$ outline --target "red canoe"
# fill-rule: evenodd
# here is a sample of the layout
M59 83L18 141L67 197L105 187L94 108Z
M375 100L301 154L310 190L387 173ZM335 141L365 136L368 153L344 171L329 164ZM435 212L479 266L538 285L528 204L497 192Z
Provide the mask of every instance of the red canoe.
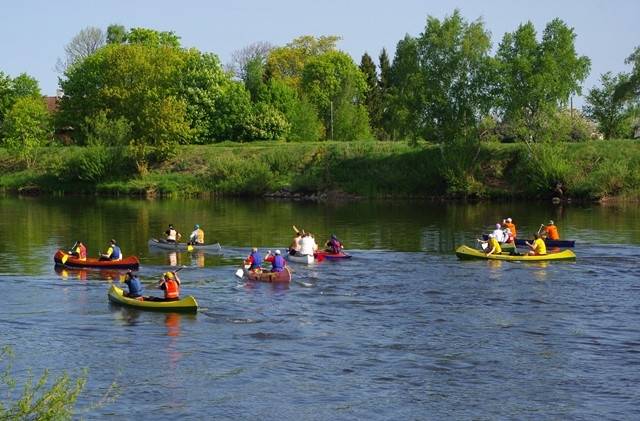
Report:
M269 282L273 283L276 282L283 282L290 283L292 278L291 273L288 267L285 267L283 271L281 272L260 271L260 272L251 271L245 268L244 269L244 273L247 278L252 281Z
M137 270L139 267L139 261L137 257L133 256L125 257L118 261L101 260L87 257L86 260L81 260L64 252L63 250L58 250L54 256L54 262L58 265L73 268L92 268L101 269L105 268L122 269L128 269Z
M338 259L347 259L352 257L352 256L343 252L337 253L333 253L325 251L317 251L314 255L319 261L323 259L335 260Z

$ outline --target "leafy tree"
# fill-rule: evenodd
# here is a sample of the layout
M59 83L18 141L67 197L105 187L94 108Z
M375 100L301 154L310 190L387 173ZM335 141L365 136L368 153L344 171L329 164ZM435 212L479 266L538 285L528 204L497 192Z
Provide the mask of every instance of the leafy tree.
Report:
M4 118L4 117L18 99L27 97L40 98L41 94L40 89L36 80L25 73L23 73L14 78L12 78L0 71L0 127Z
M420 79L420 65L418 59L418 44L416 39L408 35L398 42L392 66L384 78L386 86L384 120L384 128L393 140L408 138L416 139L421 136L419 128L421 119L415 117L413 110L417 110L421 107L419 94L421 90Z
M574 43L576 36L573 30L559 19L555 19L547 24L540 42L537 41L535 29L531 21L519 26L515 32L505 34L497 52L500 77L498 87L500 110L505 120L522 127L518 137L526 139L542 138L544 131L545 119L550 118L560 107L565 106L572 94L580 93L580 84L588 74L591 60L584 56L580 56L576 53Z
M273 78L283 80L292 87L299 88L305 63L312 58L336 49L336 44L341 38L337 36L322 36L318 38L308 35L296 38L285 46L272 49L268 56L266 66L266 74L268 79Z
M285 138L289 131L290 125L283 113L270 104L263 102L257 102L254 106L245 130L246 134L248 140L272 140Z
M246 89L250 92L252 100L256 101L261 91L265 89L265 83L263 79L264 75L264 65L259 57L252 60L246 63L243 75L243 79Z
M264 67L266 64L267 58L270 52L274 47L273 45L267 42L262 41L260 42L256 42L233 52L229 66L229 70L239 79L246 80L246 74L249 64L258 62Z
M127 34L126 39L129 44L140 44L152 47L159 47L180 48L180 38L172 31L159 31L147 28L131 28Z
M637 47L634 51L625 61L626 64L632 64L633 68L627 80L621 81L616 89L615 96L615 100L628 100L635 99L636 101L640 99L640 47Z
M378 82L379 86L378 86L380 98L379 121L376 128L378 138L385 140L389 138L389 131L391 116L390 102L391 96L391 86L392 71L389 57L385 48L383 48L379 56L380 76Z
M216 105L211 122L211 129L215 136L215 140L243 140L246 136L246 129L252 108L251 98L249 93L241 83L232 81L223 85L220 95L216 101Z
M377 132L381 131L382 109L382 104L380 84L378 79L376 66L371 57L365 52L362 57L360 67L360 69L364 76L367 86L364 102L372 125Z
M108 26L107 30L106 41L109 44L121 44L126 42L127 36L127 30L123 25L113 24Z
M363 75L348 54L338 51L330 51L309 60L303 70L301 87L304 95L316 108L325 125L326 133L330 134L332 119L331 110L339 104L343 107L364 108L363 102L367 86ZM360 115L359 111L353 113ZM362 138L359 134L356 138Z
M42 99L38 97L28 96L17 99L5 117L2 128L4 143L7 147L16 153L16 155L23 159L28 167L32 166L37 148L43 145L51 139L51 133L50 116Z
M292 141L315 141L323 137L324 133L324 128L322 123L318 117L318 114L314 106L308 101L303 98L295 101L294 105L287 115L287 117L291 125L290 133L288 139Z
M586 115L597 122L599 130L606 139L628 136L630 130L632 111L627 102L620 98L616 97L616 90L619 86L623 86L628 83L629 76L623 73L614 76L610 71L601 76L602 88L594 88L590 90L586 98L587 103L583 108Z
M76 35L72 39L64 48L65 54L64 58L59 58L56 65L56 70L61 73L62 73L70 66L84 59L94 53L103 46L105 45L106 39L106 35L100 28L94 27L88 27L83 29Z

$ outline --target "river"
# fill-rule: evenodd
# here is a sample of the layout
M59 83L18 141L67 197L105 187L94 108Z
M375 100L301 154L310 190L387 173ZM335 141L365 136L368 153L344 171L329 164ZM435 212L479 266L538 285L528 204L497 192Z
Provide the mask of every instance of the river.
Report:
M4 301L0 309L1 345L11 345L15 353L13 373L22 380L28 367L37 375L48 367L55 376L65 370L77 376L82 368L88 368L88 382L77 403L77 416L86 419L272 419L303 420L366 419L640 419L640 371L640 212L638 206L563 205L526 203L458 204L411 202L366 202L327 204L229 199L207 200L151 200L79 198L26 198L0 197L0 279ZM83 239L94 257L110 238L116 238L126 255L135 254L141 259L140 277L149 292L163 271L181 265L182 295L194 295L202 308L195 316L134 311L107 302L108 283L120 280L120 273L55 269L52 257L55 251ZM555 220L563 237L576 240L577 261L533 264L458 260L453 252L458 244L473 244L477 236L504 217L513 217L521 236L535 231L543 221ZM308 266L293 263L293 282L286 286L245 282L233 274L251 246L285 249L293 236L292 224L310 231L320 240L335 232L344 242L354 258L344 261L327 261ZM221 242L223 254L173 253L148 249L147 239L160 236L170 222L186 235L196 223L205 229L207 240Z

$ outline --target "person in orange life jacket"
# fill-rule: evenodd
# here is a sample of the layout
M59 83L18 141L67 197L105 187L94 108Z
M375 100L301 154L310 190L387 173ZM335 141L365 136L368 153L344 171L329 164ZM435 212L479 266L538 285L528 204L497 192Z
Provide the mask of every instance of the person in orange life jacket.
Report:
M331 234L330 240L327 241L325 245L326 245L326 249L325 250L334 254L336 254L340 253L343 248L344 248L342 244L334 234Z
M175 243L180 240L181 236L181 234L175 230L175 229L172 224L169 224L168 228L165 232L166 238L166 242L173 243Z
M111 239L106 253L100 255L100 260L106 260L117 261L122 260L122 254L121 250L114 239Z
M272 266L271 272L283 272L286 265L286 261L281 255L280 250L276 250L274 255L271 253L271 249L267 254L264 259L267 262L271 262Z
M158 288L164 291L164 301L174 301L179 300L180 285L181 283L179 278L176 272L164 272L162 280L158 283Z
M250 265L250 266L249 270L253 270L260 269L261 267L262 262L262 258L258 252L258 250L255 246L252 250L251 254L249 255L245 261L246 264Z
M81 260L86 260L87 255L87 251L86 247L82 242L78 240L74 245L70 251L67 253L80 259Z
M137 276L134 275L132 271L128 271L125 275L124 283L128 286L128 292L123 293L126 297L135 298L141 297L143 293L143 288L141 283Z
M548 239L553 240L559 240L560 238L558 230L556 226L555 225L553 220L550 220L547 226L542 225L541 228L545 227L544 228L544 233Z
M504 220L503 221L503 226L509 229L511 232L514 238L517 238L517 229L515 224L513 223L512 218L509 217Z

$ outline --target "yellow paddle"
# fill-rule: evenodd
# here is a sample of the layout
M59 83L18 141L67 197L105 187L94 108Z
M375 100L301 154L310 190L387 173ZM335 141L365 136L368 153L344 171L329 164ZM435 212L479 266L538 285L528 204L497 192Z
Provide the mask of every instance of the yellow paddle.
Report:
M300 232L296 226L294 225L292 225L293 230L297 233L298 233Z
M69 255L65 253L63 253L63 255L61 259L62 264L65 264L69 257Z
M187 247L187 251L190 252L192 252L194 249L193 245L189 243Z

